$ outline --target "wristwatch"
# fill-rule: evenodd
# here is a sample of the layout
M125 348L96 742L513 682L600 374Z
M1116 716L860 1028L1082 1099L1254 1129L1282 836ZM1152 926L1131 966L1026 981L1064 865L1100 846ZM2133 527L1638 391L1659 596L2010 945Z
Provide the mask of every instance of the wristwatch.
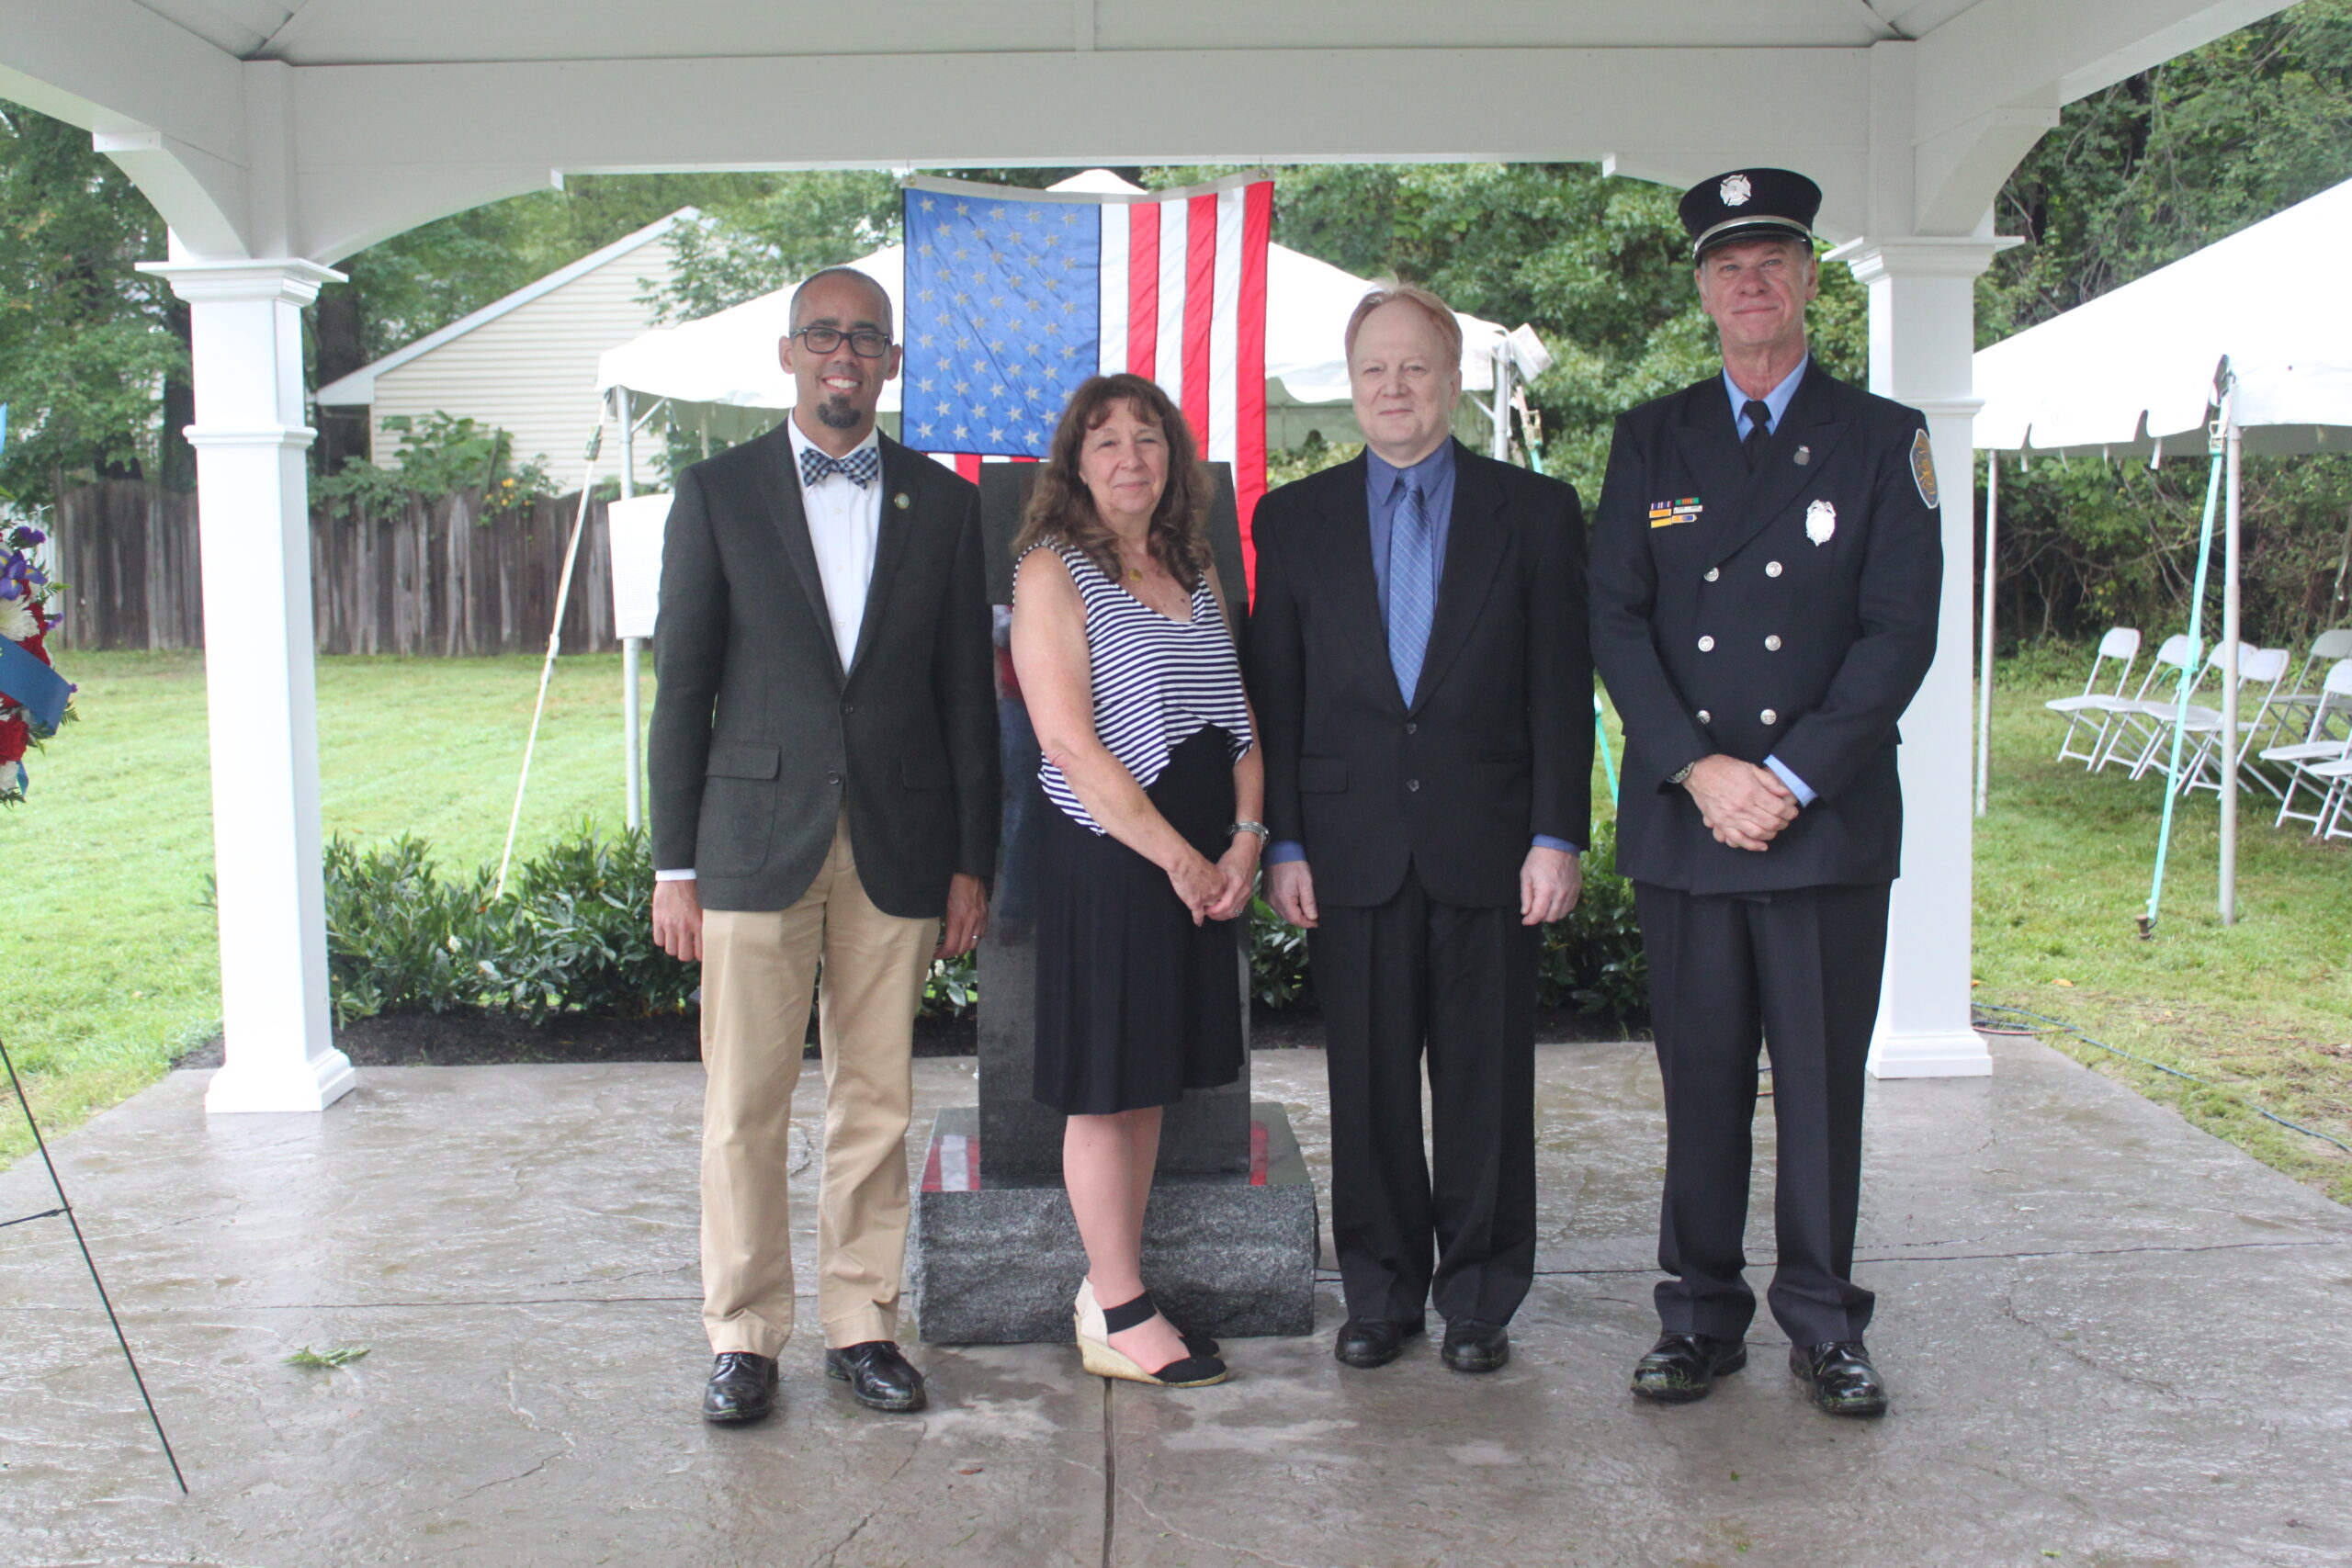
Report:
M1261 821L1235 821L1228 829L1228 835L1245 832L1256 835L1262 844L1271 840L1271 829Z
M1696 761L1687 764L1668 777L1666 782L1672 786L1679 786L1686 783L1695 769Z

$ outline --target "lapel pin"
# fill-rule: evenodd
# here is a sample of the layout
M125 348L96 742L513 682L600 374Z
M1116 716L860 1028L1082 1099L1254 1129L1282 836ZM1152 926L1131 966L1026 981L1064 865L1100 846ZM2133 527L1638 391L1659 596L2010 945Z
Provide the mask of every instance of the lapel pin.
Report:
M1810 446L1802 445L1796 448L1794 455L1794 462L1800 466L1807 466L1810 462Z
M900 491L895 493L893 497L893 505L899 510L907 510L910 505L910 501L907 492Z

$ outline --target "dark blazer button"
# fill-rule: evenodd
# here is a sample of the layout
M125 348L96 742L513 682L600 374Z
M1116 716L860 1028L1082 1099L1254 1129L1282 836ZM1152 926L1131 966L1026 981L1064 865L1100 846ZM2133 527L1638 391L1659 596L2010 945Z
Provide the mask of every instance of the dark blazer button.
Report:
M854 704L845 701L841 704L841 710L844 716L854 714Z
M1418 779L1408 780L1406 786L1408 792L1418 792L1421 786Z
M1405 726L1405 731L1408 736L1418 733L1418 722L1408 721Z

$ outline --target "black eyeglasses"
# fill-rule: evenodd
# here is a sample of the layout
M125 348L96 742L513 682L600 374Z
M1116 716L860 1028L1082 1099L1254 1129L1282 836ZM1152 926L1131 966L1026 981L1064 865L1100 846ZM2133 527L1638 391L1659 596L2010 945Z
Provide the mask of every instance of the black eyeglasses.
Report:
M887 333L874 329L857 329L845 333L836 329L826 327L810 327L790 334L800 339L808 350L817 355L828 355L837 350L845 338L857 356L870 359L883 357L892 342Z

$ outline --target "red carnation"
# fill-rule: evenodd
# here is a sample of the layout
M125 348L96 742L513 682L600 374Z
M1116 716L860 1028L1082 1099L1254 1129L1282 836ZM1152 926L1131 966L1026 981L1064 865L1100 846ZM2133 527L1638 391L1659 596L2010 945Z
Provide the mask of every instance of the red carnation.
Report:
M28 749L30 734L28 723L20 716L0 717L0 766L12 765L21 761Z

